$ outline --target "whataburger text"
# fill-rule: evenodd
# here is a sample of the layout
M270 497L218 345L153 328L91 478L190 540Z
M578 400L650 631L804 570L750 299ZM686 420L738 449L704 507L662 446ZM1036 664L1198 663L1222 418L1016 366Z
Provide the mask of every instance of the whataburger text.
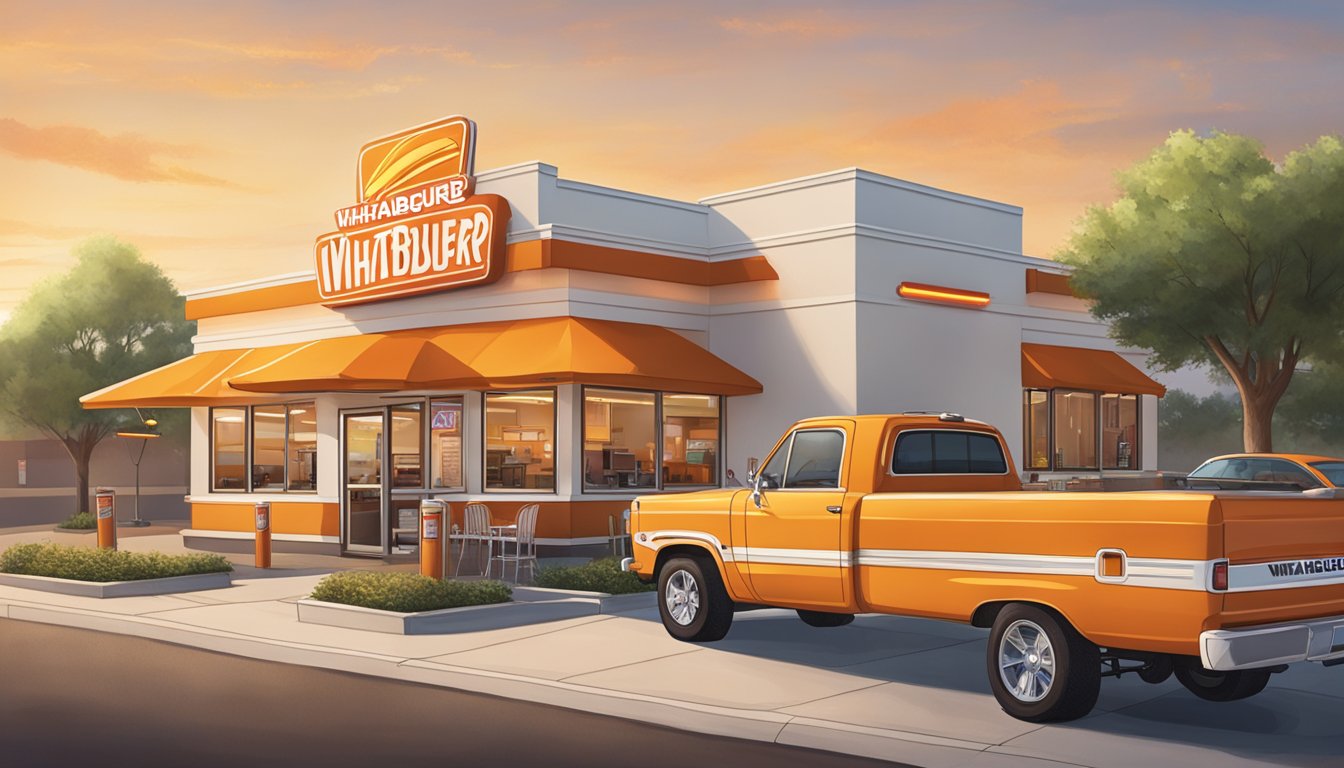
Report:
M460 207L387 221L361 228L320 236L315 245L319 292L325 304L332 305L362 302L490 282L501 275L503 236L510 208L496 195L479 195Z

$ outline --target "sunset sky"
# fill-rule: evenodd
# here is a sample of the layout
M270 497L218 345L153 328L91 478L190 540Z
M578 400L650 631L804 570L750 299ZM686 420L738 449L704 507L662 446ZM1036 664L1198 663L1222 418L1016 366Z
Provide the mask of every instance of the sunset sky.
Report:
M1111 200L1113 172L1139 159L1175 129L1226 130L1256 135L1275 159L1323 134L1344 132L1344 4L1336 2L779 2L386 2L230 2L8 3L0 36L0 319L41 276L67 268L73 244L91 234L112 233L136 245L185 290L311 268L313 239L332 228L332 210L352 203L351 177L358 147L371 138L448 114L470 115L479 124L478 171L532 159L556 164L562 177L686 200L849 165L1024 207L1026 254L1050 256L1086 205Z

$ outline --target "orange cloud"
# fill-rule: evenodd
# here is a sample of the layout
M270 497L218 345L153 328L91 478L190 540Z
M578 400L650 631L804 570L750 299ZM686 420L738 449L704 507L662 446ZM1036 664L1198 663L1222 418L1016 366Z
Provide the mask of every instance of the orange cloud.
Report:
M783 36L800 38L808 40L823 39L846 39L857 35L865 29L864 25L839 21L822 12L818 12L801 16L766 18L750 18L736 17L718 20L719 26L726 31L757 37L774 36Z
M231 182L174 165L165 165L155 158L162 156L179 157L196 154L196 150L185 146L153 141L133 134L109 136L90 128L78 126L59 125L34 128L11 118L0 118L0 150L19 158L42 160L103 174L124 180L142 182L170 182L215 187L233 187Z

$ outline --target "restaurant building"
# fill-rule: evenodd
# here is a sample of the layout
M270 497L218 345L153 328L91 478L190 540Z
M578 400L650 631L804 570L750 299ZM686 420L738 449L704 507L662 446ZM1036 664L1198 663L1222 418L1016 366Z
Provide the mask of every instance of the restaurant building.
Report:
M562 179L555 167L536 161L474 174L475 124L456 116L378 139L359 151L354 205L336 212L337 229L316 239L313 269L188 293L185 313L199 324L192 357L83 397L85 408L190 407L193 426L187 545L211 550L251 546L254 502L270 501L275 549L387 556L413 540L419 501L430 496L448 501L458 525L466 502L483 501L506 522L525 504L539 503L538 544L580 550L607 546L633 496L740 483L791 421L813 415L923 410L956 412L996 424L1015 448L1018 472L1051 477L1135 475L1156 469L1156 401L1165 391L1141 370L1143 355L1116 348L1055 263L1021 254L1022 209L851 168L683 202Z

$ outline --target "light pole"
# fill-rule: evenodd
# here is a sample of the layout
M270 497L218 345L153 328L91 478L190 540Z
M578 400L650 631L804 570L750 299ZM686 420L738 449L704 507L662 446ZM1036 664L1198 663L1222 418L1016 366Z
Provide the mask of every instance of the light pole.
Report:
M120 431L115 434L119 438L140 439L140 447L137 454L131 444L127 445L129 455L135 467L135 495L134 520L126 521L121 524L132 527L142 527L149 526L149 522L141 519L139 512L140 480L140 466L148 441L162 436L154 429L157 425L157 420L152 418L143 420L146 429L138 431Z

